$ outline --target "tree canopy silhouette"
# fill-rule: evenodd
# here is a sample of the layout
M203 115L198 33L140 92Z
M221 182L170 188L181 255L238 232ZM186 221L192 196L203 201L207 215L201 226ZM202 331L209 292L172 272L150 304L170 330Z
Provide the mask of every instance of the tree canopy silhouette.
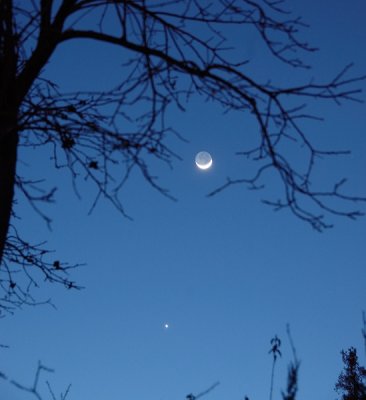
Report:
M358 358L356 348L352 347L345 351L341 351L342 359L344 365L344 369L340 375L336 384L335 389L338 393L342 395L341 400L366 400L366 369L358 364Z
M148 164L147 157L153 157L169 164L178 156L168 145L167 138L177 133L178 127L167 125L166 117L171 105L183 110L192 95L198 95L222 106L223 110L242 113L256 120L258 137L256 148L238 153L257 163L257 169L253 176L244 176L240 179L229 179L209 195L213 195L234 184L244 184L257 190L271 171L275 172L282 187L282 199L266 202L276 209L287 209L319 231L331 227L327 217L335 215L354 219L362 214L352 204L366 199L343 192L344 180L319 187L312 184L318 157L334 156L342 152L316 149L301 125L302 121L314 117L306 112L304 102L313 99L341 102L345 100L358 101L359 88L355 85L366 77L349 76L350 64L326 82L306 81L294 86L280 86L268 81L260 82L246 69L249 60L227 49L230 45L230 29L235 26L244 37L247 28L254 28L270 53L290 68L309 68L301 59L301 52L312 52L316 50L298 37L298 30L306 26L302 19L287 12L282 3L276 0L219 0L215 2L200 0L134 0L40 0L26 1L0 0L0 280L4 295L0 306L8 310L15 303L34 302L29 293L29 285L38 284L29 267L35 267L48 281L61 283L70 288L77 287L66 274L73 266L52 259L42 243L33 244L22 237L16 224L14 194L18 202L26 199L48 224L51 220L42 211L42 203L54 201L55 189L45 190L41 183L20 175L17 169L17 151L20 146L37 147L42 146L49 149L55 168L69 168L75 189L80 176L86 177L99 189L94 204L103 197L112 203L122 214L128 216L118 195L134 169L138 169L150 185L164 195L172 198L170 192L159 184ZM91 85L89 92L65 93L43 74L51 57L59 47L75 40L97 41L120 48L127 62L121 67L121 82L106 92L95 91ZM16 279L16 271L23 271L23 286ZM289 153L286 142L296 143ZM334 198L343 204L335 206ZM298 164L294 159L305 161Z

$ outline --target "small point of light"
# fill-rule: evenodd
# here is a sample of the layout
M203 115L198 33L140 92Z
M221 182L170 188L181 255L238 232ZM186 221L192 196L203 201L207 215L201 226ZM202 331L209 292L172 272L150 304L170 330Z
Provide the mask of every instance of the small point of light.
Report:
M165 323L164 326L165 329L168 329L169 328L169 324L167 323Z

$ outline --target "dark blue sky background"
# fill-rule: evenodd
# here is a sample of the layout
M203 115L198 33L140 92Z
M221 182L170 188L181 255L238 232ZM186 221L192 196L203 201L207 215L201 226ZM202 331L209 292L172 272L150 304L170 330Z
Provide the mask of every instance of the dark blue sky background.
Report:
M250 147L258 129L249 115L223 115L218 107L193 97L184 114L173 110L170 120L189 143L172 139L171 145L182 158L171 170L164 165L150 163L162 185L170 189L179 202L172 202L150 188L137 173L133 174L122 195L124 205L134 221L125 220L110 204L100 202L91 216L87 215L96 191L86 183L81 184L81 201L75 198L67 171L53 172L46 153L22 153L19 168L33 178L45 177L50 186L58 185L57 203L45 209L54 219L51 233L40 219L24 203L21 227L36 240L46 239L62 260L86 262L72 277L87 288L79 293L45 285L35 293L42 298L52 297L58 311L46 306L28 309L1 320L0 343L10 344L10 349L2 350L0 369L21 382L31 384L38 359L57 372L46 377L57 393L73 383L69 399L153 399L158 400L183 399L189 393L199 393L218 380L221 384L206 398L240 400L247 394L251 400L268 398L271 372L270 340L276 333L283 341L282 356L276 371L274 398L280 399L280 390L285 388L286 371L291 351L286 335L286 323L290 324L301 365L298 399L335 399L334 385L342 366L340 351L351 346L359 347L361 362L365 364L361 332L361 313L366 307L365 282L365 256L366 220L352 221L335 219L335 228L320 234L285 212L275 213L259 201L277 194L276 182L269 179L267 192L251 192L243 186L233 187L210 199L205 195L224 182L227 176L240 177L248 166L235 152ZM354 74L365 74L366 6L364 0L311 2L298 0L290 3L294 12L303 16L311 26L301 34L321 50L306 58L314 67L308 72L285 68L263 51L258 39L250 33L247 40L234 38L246 56L254 59L249 68L256 77L270 78L283 84L294 83L311 76L326 80L336 74L350 61L355 62ZM318 181L326 183L343 176L350 178L345 188L352 193L365 195L366 112L364 104L347 103L342 106L312 102L309 109L326 118L322 123L308 122L304 125L311 138L323 148L351 149L351 156L321 161ZM107 88L119 81L118 68L124 59L114 48L87 42L66 43L54 56L45 72L66 90ZM194 164L194 156L200 149L212 153L214 164L209 171L198 171ZM1 381L0 392L15 400L30 398Z

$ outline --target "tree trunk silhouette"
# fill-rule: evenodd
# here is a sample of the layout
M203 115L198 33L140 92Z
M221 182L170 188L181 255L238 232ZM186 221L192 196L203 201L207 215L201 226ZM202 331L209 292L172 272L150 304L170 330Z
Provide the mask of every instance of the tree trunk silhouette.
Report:
M15 84L17 71L18 52L17 43L17 38L14 32L13 7L12 1L8 0L0 1L0 264L2 260L11 214L14 191L18 138L18 108L16 101L16 88Z
M17 155L18 135L16 120L16 112L12 112L11 115L7 115L6 111L0 112L0 139L0 205L1 203L0 212L0 262L2 259L3 253L11 215L15 181Z

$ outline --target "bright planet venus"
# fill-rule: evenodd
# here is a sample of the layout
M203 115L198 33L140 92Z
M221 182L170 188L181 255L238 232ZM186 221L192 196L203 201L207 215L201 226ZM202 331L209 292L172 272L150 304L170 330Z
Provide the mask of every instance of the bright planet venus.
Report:
M212 165L213 161L211 156L210 153L209 153L205 151L200 151L200 152L196 154L195 161L197 167L203 170L209 169Z

